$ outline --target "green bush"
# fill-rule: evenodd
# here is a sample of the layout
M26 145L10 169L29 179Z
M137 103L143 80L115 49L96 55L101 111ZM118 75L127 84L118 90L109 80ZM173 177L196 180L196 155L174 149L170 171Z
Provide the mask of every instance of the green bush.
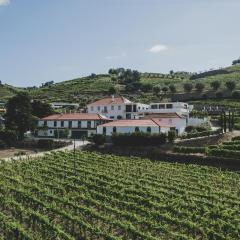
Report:
M95 145L99 146L104 144L106 141L106 136L101 134L96 134L91 137L93 138L91 138Z
M205 147L192 147L178 146L174 146L174 147L173 151L175 152L188 154L191 153L205 153L207 152L207 148Z
M215 131L211 130L209 131L199 132L189 133L186 135L181 136L182 139L187 139L201 137L213 135L221 133L221 130L217 130Z
M2 129L4 130L0 130L0 140L1 140L7 144L5 145L12 146L16 143L17 139L17 135L15 131L11 130L10 130Z
M240 141L240 136L235 136L237 137L233 137L232 140L233 141Z
M7 147L7 145L4 141L0 140L0 149L3 149Z
M136 133L117 134L119 133L113 134L112 139L113 143L116 145L120 145L139 146L146 146L146 145L150 146L155 145L160 145L166 143L166 138L167 138L166 134L160 133L162 134L153 134L138 132L134 132Z
M172 130L168 132L167 138L169 143L173 143L175 141L176 137L176 131Z
M231 150L223 149L209 149L208 154L208 155L212 156L216 156L230 158L235 158L239 159L240 157L240 151Z
M38 142L38 146L39 148L48 149L54 149L54 140L50 139L40 139Z

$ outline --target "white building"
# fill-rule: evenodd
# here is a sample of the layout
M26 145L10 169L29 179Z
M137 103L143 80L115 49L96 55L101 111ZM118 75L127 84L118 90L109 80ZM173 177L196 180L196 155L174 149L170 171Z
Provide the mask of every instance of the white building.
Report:
M100 125L97 126L97 134L103 134L109 136L110 136L114 133L128 133L141 132L153 134L166 133L170 130L175 128L173 127L175 126L168 125L162 122L157 119L134 119L132 120L119 120L110 122Z
M75 103L70 103L58 102L54 102L50 104L53 109L66 108L77 109L79 108L79 104Z
M190 105L186 103L182 102L169 102L165 103L150 103L150 106L148 110L142 112L149 113L176 113L180 115L182 115L188 117L190 112L193 110L193 105Z
M157 120L162 123L161 124L165 125L169 125L172 126L172 130L174 127L178 135L180 135L184 133L187 125L187 121L188 119L187 117L174 112L175 113L146 113L144 117L144 119L153 119Z
M113 97L104 98L97 101L89 104L87 105L87 109L88 113L92 113L101 114L111 119L137 119L139 118L139 114L142 115L142 111L143 112L149 108L149 105L145 104L138 103L134 103L127 99L123 97L117 97L111 96Z
M65 138L67 137L79 139L83 136L89 136L92 134L96 134L96 130L98 125L105 123L109 121L106 117L98 114L78 113L74 113L70 114L56 114L43 118L38 121L38 137L46 137Z

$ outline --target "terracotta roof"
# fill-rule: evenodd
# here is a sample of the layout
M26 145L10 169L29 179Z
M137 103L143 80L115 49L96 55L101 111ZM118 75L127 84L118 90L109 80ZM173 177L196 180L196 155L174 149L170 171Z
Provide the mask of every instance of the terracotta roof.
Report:
M159 119L164 118L187 118L177 113L146 113L144 117L142 118L146 119L159 118Z
M106 117L99 114L81 113L69 113L67 114L57 114L51 115L41 119L42 120L109 120Z
M100 125L101 126L106 127L110 126L115 127L113 126L120 127L139 127L143 126L141 127L147 126L145 127L152 126L169 127L173 127L170 125L162 124L159 122L155 121L152 119L135 119L131 120L120 120L114 121Z
M121 96L122 97L112 97L104 98L89 104L87 105L110 105L115 104L119 105L124 104L132 103L132 102L125 98Z

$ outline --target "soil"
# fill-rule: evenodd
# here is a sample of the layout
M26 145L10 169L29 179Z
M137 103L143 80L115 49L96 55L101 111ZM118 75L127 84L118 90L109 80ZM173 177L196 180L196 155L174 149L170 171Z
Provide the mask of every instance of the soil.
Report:
M22 155L28 155L36 153L41 151L38 149L31 149L27 148L29 149L19 148L12 148L14 147L11 148L0 150L0 159L5 158L9 158L13 157L17 155L19 155L20 152L24 154Z

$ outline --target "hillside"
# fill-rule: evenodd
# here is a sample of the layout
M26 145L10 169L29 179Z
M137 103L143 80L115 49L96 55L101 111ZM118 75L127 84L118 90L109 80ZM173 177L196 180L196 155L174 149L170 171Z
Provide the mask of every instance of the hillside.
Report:
M120 157L79 151L74 158L74 152L57 152L47 155L37 161L33 159L12 162L1 162L0 167L0 193L1 197L0 212L0 238L9 239L128 239L150 240L165 239L239 239L239 210L240 206L239 195L240 174L228 171L222 171L211 167L155 162L145 159Z
M93 75L86 77L69 80L43 87L35 88L29 88L25 89L30 93L33 98L38 99L45 100L49 102L57 101L78 102L84 105L86 103L110 94L109 89L114 86L118 93L136 101L148 102L151 101L160 101L163 99L171 99L181 101L198 100L202 98L216 98L216 91L213 91L210 84L217 79L222 84L218 91L223 93L223 98L228 98L232 94L226 91L225 82L231 80L236 81L236 89L240 90L240 65L236 65L218 70L210 71L195 75L184 72L171 72L171 74L149 73L140 73L140 82L141 86L139 91L128 91L126 84L120 83L116 74L105 74ZM0 88L0 99L2 100L11 97L18 89L5 85ZM184 83L190 83L194 86L199 82L203 83L205 87L202 92L199 92L194 89L189 93L184 93ZM161 89L167 88L167 91L159 94L154 93L153 88L157 86ZM174 85L176 91L171 92L168 87Z
M0 84L0 99L1 101L5 101L16 94L16 92L20 91L22 89L14 87L6 84L2 84L1 86Z

